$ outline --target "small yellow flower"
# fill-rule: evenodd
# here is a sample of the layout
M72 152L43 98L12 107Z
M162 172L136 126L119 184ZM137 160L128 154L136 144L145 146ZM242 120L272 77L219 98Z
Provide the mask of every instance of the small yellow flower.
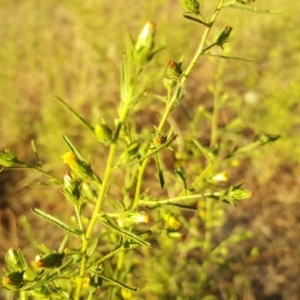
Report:
M122 298L125 299L131 299L132 295L132 292L128 290L122 289L121 292Z
M231 166L236 167L240 166L241 163L240 160L236 159L234 159L230 161Z
M170 216L167 221L170 228L176 230L180 228L181 224L174 216Z
M85 276L83 280L83 288L86 289L90 287L90 281L91 283L90 277L86 276ZM81 279L78 275L76 278L76 284L80 284L78 283L82 280Z
M165 220L168 225L170 229L175 230L177 230L181 225L181 223L177 220L172 212L168 210L164 210L161 215L164 220Z
M62 156L64 163L69 165L70 166L77 162L77 158L74 152L70 151L68 152L63 155Z
M95 174L91 168L91 166L82 160L82 158L72 151L70 151L62 155L62 156L64 163L68 164L69 166L72 170L79 178L84 179L88 178L96 181L100 183L101 184L102 183L100 178Z

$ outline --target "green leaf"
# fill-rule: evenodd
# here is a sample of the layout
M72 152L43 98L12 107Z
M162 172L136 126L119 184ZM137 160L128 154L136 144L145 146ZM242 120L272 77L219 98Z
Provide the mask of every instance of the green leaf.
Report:
M248 6L241 6L231 5L229 6L224 6L226 7L236 9L252 12L266 14L281 14L284 12L282 11L263 10L256 7Z
M161 167L161 163L160 158L157 153L155 156L156 165L158 170L159 179L161 188L164 188L165 184L164 176L163 171Z
M89 129L93 132L94 132L94 130L93 126L92 126L82 117L71 107L63 100L61 98L57 97L55 97L60 104L74 115Z
M146 241L142 239L136 235L131 232L124 229L111 222L107 217L103 216L101 216L100 220L102 221L105 226L118 233L123 236L127 237L127 238L131 239L139 244L144 245L149 247L152 245Z
M63 137L63 138L66 143L72 152L74 152L77 157L78 158L82 161L84 161L84 160L73 144L71 142L64 134Z
M251 59L247 58L239 57L230 56L220 55L216 55L212 54L204 53L204 55L208 55L209 56L221 58L221 59L234 60L249 62L252 62L256 60L249 58Z
M37 215L53 224L62 229L76 236L81 236L82 234L82 232L80 230L76 229L73 228L61 221L51 215L47 214L40 210L36 208L32 209L32 211Z
M180 167L176 169L175 168L175 173L179 176L183 183L184 189L187 190L186 175L185 169L182 166Z
M161 188L164 188L165 184L164 175L163 176L163 171L161 168L158 173L159 177L160 184Z
M125 34L125 47L126 51L125 52L127 57L131 57L132 55L132 54L134 47L134 41L132 36L129 31L126 31Z
M192 21L194 21L201 24L202 25L209 27L209 24L201 20L200 19L187 14L183 14L183 17Z
M127 100L128 91L130 83L129 73L128 66L128 59L126 55L124 55L122 56L122 60L121 79L121 105L124 105Z
M117 280L110 277L106 276L99 272L95 272L96 275L114 284L115 285L116 285L124 289L135 292L139 290L139 288L134 288L127 285Z
M173 95L171 102L173 103L171 108L171 112L172 111L180 104L183 99L185 95L184 87L182 86L178 86L174 94Z
M177 207L180 209L184 210L193 211L198 211L198 208L193 206L185 205L177 203L166 203L165 205Z
M158 72L157 76L156 76L148 83L147 84L138 94L134 96L130 103L130 105L136 105L142 97L144 97L154 85L162 79L164 75L165 69L164 71L164 68L159 71L161 72Z
M42 167L42 163L39 157L36 146L34 140L31 140L31 146L34 153L38 161L38 167L40 168Z
M176 134L168 140L167 141L167 142L160 147L154 150L150 153L139 159L137 159L125 164L115 166L114 169L114 170L123 169L121 168L126 168L133 165L141 162L159 152L163 149L168 147L176 138L178 135Z

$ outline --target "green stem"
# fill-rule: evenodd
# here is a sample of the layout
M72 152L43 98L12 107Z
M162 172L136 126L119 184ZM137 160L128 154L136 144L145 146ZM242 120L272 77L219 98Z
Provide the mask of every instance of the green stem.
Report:
M185 83L191 72L194 68L199 58L203 53L205 44L211 29L221 9L222 9L224 0L220 0L218 5L209 23L209 26L205 30L197 50L194 56L189 65L183 74L183 76L174 93L172 98L168 102L163 116L158 127L158 131L160 132L165 124L167 119L173 108L174 104L177 99L176 95L179 88ZM135 196L134 201L132 207L133 210L137 208L140 200L143 176L149 159L145 159L141 165L139 169L139 173L138 175ZM150 152L148 151L147 155Z
M206 260L209 255L209 254L211 247L211 241L212 235L211 226L213 215L212 217L213 204L212 202L213 200L209 198L207 198L206 201L206 208L205 227L205 232L204 245L203 247L206 258L205 258Z
M223 7L227 7L232 5L237 4L236 0L232 1L230 1L226 3L224 3Z
M203 53L207 52L208 50L217 45L217 43L215 42L205 48L204 50L203 48Z
M75 210L78 224L81 231L83 232L83 227L81 218L80 213L80 208L77 206L75 206Z
M216 145L218 137L218 124L220 105L220 96L222 85L222 84L217 78L218 82L215 88L213 102L213 110L212 119L211 138L210 145L211 147L215 145Z
M116 150L117 143L120 133L122 127L127 115L129 108L129 104L133 94L133 83L128 89L127 98L119 117L119 121L113 138L111 143L108 157L102 184L98 198L95 207L94 212L92 216L86 232L82 242L81 252L83 255L81 262L79 276L79 281L76 289L75 300L80 300L80 297L84 279L87 269L87 261L86 252L88 248L90 239L91 239L93 231L97 222L100 211L101 212L109 184L112 171L113 171L113 163Z
M76 291L75 300L79 300L82 288L83 282L86 272L86 266L87 260L86 253L89 243L91 237L98 218L98 216L102 207L103 203L109 183L110 175L111 173L113 160L116 148L116 143L112 142L110 149L106 167L105 174L103 178L102 185L96 204L94 212L91 219L82 243L81 251L83 255L81 262L79 277L79 282L77 283L77 287Z
M135 196L132 207L132 210L138 209L137 208L139 204L141 191L143 176L144 173L149 160L149 158L144 160L139 168L139 170L137 180Z
M212 27L221 9L222 9L224 0L220 0L218 5L213 15L210 20L209 25L205 30L197 50L192 60L189 65L185 71L181 80L181 84L185 83L192 70L193 70L200 56L203 54L204 50L204 46L209 34Z

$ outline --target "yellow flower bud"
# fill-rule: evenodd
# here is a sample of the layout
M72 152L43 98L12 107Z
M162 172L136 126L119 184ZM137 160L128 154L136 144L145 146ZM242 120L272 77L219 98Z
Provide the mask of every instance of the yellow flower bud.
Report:
M47 269L55 268L59 268L62 264L65 253L50 253L41 258L42 257L38 256L36 258L36 264L38 268L49 268Z
M86 163L76 155L73 151L69 151L63 155L62 156L64 163L68 164L69 166L72 170L78 177L83 179L88 178L89 178L96 181L101 183L101 179L94 173L90 165Z
M148 21L145 25L142 30L138 38L134 49L133 56L135 62L141 65L142 65L146 62L152 59L153 55L155 54L153 50L154 46L155 29L156 25L154 22Z
M23 287L24 283L23 274L24 276L24 271L18 272L20 271L15 271L17 272L11 272L5 275L2 279L2 284L9 289L19 289Z

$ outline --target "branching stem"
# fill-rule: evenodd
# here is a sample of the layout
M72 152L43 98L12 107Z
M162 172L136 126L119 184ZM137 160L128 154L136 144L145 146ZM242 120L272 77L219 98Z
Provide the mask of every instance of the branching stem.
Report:
M208 27L206 27L203 35L197 50L194 56L186 70L184 72L182 77L175 90L171 99L167 103L165 111L158 127L158 132L161 132L166 122L169 115L174 107L174 104L177 99L177 95L178 89L182 88L195 66L200 57L204 52L205 44L211 29L219 13L223 6L224 0L220 0L218 5L215 11L210 20ZM149 160L149 158L144 160L139 169L139 173L138 175L136 189L135 196L132 208L133 210L137 208L139 203L141 192L143 177L145 170Z

